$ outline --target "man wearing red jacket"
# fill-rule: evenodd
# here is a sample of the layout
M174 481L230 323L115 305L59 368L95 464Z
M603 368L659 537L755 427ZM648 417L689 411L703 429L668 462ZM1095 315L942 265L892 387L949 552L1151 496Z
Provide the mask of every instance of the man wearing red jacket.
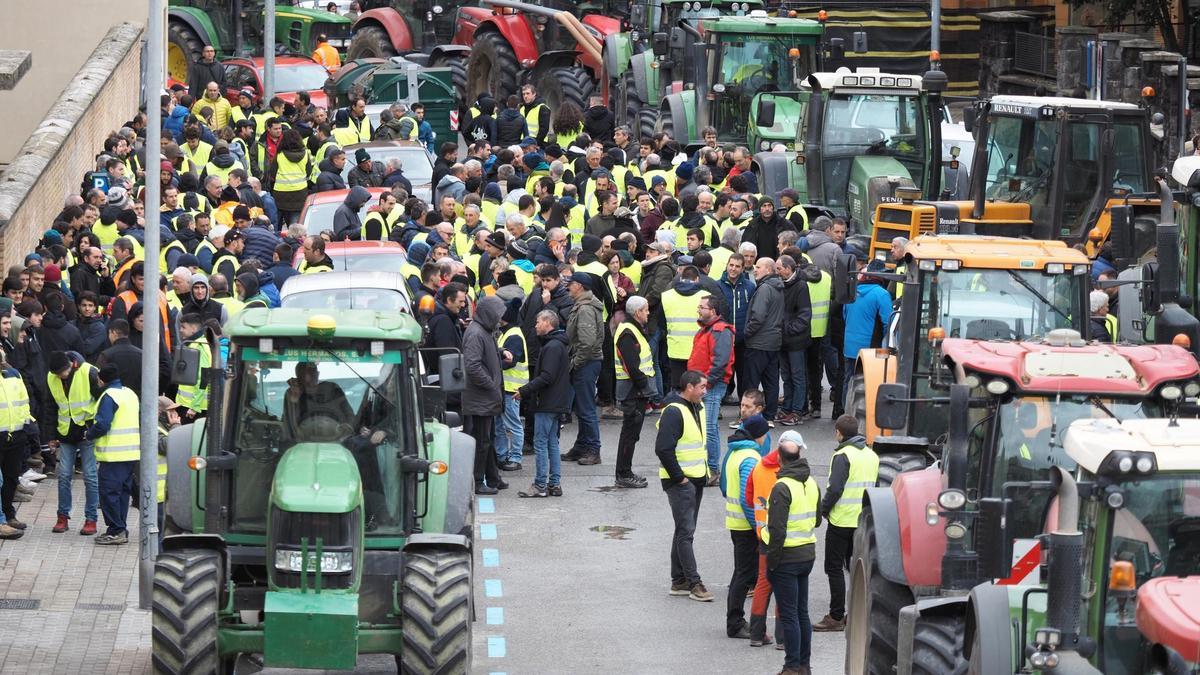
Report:
M705 295L698 304L698 311L700 328L694 337L693 348L687 363L687 370L694 370L702 373L706 376L708 387L704 400L706 420L706 445L708 474L707 487L719 485L720 476L719 461L720 457L719 416L720 405L733 372L734 364L734 328L723 320L720 314L718 301L712 295Z

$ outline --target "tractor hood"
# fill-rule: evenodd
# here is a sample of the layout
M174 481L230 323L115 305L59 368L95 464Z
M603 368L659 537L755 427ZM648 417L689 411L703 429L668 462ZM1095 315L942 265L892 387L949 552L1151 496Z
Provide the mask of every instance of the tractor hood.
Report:
M361 480L355 459L347 449L338 443L300 443L289 448L277 466L272 485L271 503L283 511L321 513L346 513L358 507L362 500Z
M916 187L907 168L894 157L864 155L853 158L849 182L847 186L847 210L854 221L865 225L873 222L876 207L880 202L895 201L894 192L896 187Z
M774 143L783 143L790 150L794 150L796 139L796 131L799 127L805 107L796 99L796 92L789 93L760 93L755 95L750 104L751 123L754 128L749 137L761 139L757 142L758 147L751 148L752 152L769 151ZM758 124L758 112L759 101L764 97L775 102L775 113L774 124L770 126L762 126Z
M1150 580L1138 589L1137 598L1136 621L1139 630L1149 643L1163 645L1175 651L1190 663L1200 662L1200 577L1175 578L1164 577Z

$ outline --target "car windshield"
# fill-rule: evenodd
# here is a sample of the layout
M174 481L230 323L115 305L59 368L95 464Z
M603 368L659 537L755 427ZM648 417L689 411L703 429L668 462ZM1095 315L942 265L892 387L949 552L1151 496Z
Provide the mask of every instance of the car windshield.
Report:
M361 253L341 254L331 251L327 251L331 257L336 270L398 272L406 261L405 255L399 252L393 253L381 253L369 254Z
M242 532L265 533L268 500L275 469L282 456L296 444L315 443L336 445L346 449L354 459L361 478L369 523L381 531L396 530L401 526L397 453L406 436L403 419L395 407L400 398L405 372L400 352L386 352L382 357L360 356L356 350L308 350L267 355L246 347L241 364L241 390L234 393L238 414L230 417L232 450L239 457L235 475L235 502L232 508L233 528Z
M341 288L313 290L289 294L282 298L280 306L288 308L329 309L365 309L386 312L395 312L410 313L410 305L403 294L393 289L383 288Z
M306 63L280 67L278 65L275 70L276 75L275 88L276 92L292 92L321 90L330 76L328 72L321 66L315 63Z
M1047 274L1038 270L983 269L971 268L949 271L943 268L936 273L924 275L924 295L921 335L934 325L945 329L947 338L1024 340L1044 336L1054 329L1073 328L1083 333L1082 323L1089 313L1080 304L1085 276L1068 273Z
M420 147L410 146L395 146L391 147L376 147L368 148L373 163L377 163L382 167L386 167L387 161L393 157L399 157L402 162L402 173L411 183L413 187L413 195L428 203L432 201L432 188L431 184L433 168L427 152ZM354 168L354 163L351 161L346 163L342 173L344 179L348 180L350 170ZM349 155L353 154L354 148L346 150Z
M326 229L332 229L334 215L341 202L324 202L310 205L304 212L303 221L307 231L316 233ZM379 203L377 199L370 199L359 211L359 220L364 221L371 207Z

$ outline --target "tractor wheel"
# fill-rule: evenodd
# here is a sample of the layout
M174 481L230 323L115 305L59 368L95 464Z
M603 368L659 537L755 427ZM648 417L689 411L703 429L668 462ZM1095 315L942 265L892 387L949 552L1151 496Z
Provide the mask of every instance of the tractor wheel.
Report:
M399 672L405 675L446 675L470 672L471 664L471 557L468 551L430 550L417 550L405 556L401 594L403 650L396 658Z
M878 551L875 544L873 519L869 511L865 511L855 532L853 554L850 569L850 583L846 633L846 672L874 675L892 675L896 663L898 635L898 618L900 610L914 601L908 588L885 579L877 570Z
M549 108L556 111L565 102L570 102L578 106L581 112L588 108L588 101L595 90L595 83L586 69L575 66L570 67L559 67L547 69L538 79L535 86Z
M152 659L154 672L173 675L188 674L204 675L223 672L236 658L220 659L217 652L219 593L221 584L219 555L215 551L204 549L184 549L161 553L155 564L152 601Z
M632 132L636 135L636 139L653 137L657 115L651 105L641 100L637 92L632 73L628 72L623 75L622 84L622 89L625 93L625 117L623 123L629 126Z
M649 138L653 136L655 127L656 113L652 108L644 108L639 111L638 119L636 120L637 126L632 130L636 133L640 134L639 138Z
M909 471L918 471L926 468L928 464L925 456L917 453L897 453L893 454L886 454L879 456L879 463L877 481L876 486L881 487L887 487L891 485L899 474Z
M379 26L366 26L356 30L347 53L347 61L365 58L374 58L387 59L399 54L394 48L390 37L385 29Z
M950 616L930 616L919 618L914 628L911 672L915 675L964 675L968 669L963 654L963 620Z
M463 101L474 101L481 92L489 92L499 105L510 95L517 93L517 78L520 67L512 48L501 34L493 30L477 33L474 45L466 66L466 96Z
M187 83L189 67L194 62L200 59L205 42L199 35L186 24L177 20L169 22L167 33L167 76L182 83Z
M676 140L674 125L671 108L669 106L663 108L658 111L654 128L655 133L662 132L668 135L671 139Z
M466 57L457 53L441 54L435 61L430 64L430 67L444 67L449 68L451 72L452 82L455 92L459 99L461 105L466 105L467 99L465 98L467 77L466 62Z
M844 402L844 409L856 418L859 424L859 429L866 429L867 421L867 409L865 376L860 373L854 376L852 380L850 389L846 394L846 399Z

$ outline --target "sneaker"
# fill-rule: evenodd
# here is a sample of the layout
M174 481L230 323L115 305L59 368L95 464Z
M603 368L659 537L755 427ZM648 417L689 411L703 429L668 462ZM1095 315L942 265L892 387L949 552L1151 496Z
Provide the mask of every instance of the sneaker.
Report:
M549 496L548 492L546 487L534 485L530 486L527 491L519 491L518 496L522 498L545 498Z
M17 493L29 495L33 495L35 493L35 489L33 487L29 487L22 484L16 488Z
M115 535L105 534L98 536L94 541L95 544L100 545L122 545L128 543L128 535L125 531Z
M777 422L785 426L795 426L800 423L798 416L793 413L786 413L777 418Z
M505 481L501 479L499 479L494 487L499 490L504 490L509 488L509 484Z
M728 427L731 429L737 429L741 424L741 420L736 420L734 421L729 423Z
M577 446L573 446L569 452L560 455L561 461L577 461L584 455L584 451L580 450Z
M820 408L816 408L809 411L806 416L807 419L821 419L821 412Z
M602 463L599 452L588 452L580 457L578 461L578 465L598 465Z
M8 525L13 528L23 531L27 529L27 524L14 518L12 519L8 519Z
M481 483L476 485L475 490L475 495L494 495L498 493L498 488L489 486Z
M775 428L775 421L773 420L767 420L769 428Z
M615 406L606 406L601 411L601 419L608 420L622 420L624 416L622 412Z
M714 598L713 594L706 589L703 583L697 583L691 587L688 597L693 600L701 602L712 602Z
M731 634L727 633L727 637L734 639L750 639L750 634L749 629L747 625L743 625L739 630Z
M38 482L46 478L46 474L38 472L32 469L27 469L21 477L29 481Z
M35 482L27 479L22 476L19 479L19 485L25 487L30 488L34 488L38 485Z
M43 470L46 466L44 462L40 460L34 459L32 457L26 460L26 464L29 469L38 472ZM42 473L43 477L46 475Z
M95 535L97 531L97 524L96 520L85 520L85 523L79 532L80 535L87 536Z
M68 516L58 515L56 523L52 528L52 533L65 533L69 527Z
M719 470L709 468L708 477L704 487L714 487L719 486L721 474Z
M16 503L30 502L33 499L30 495L19 492L16 492L13 497L12 501Z
M786 651L786 646L781 640L777 639L775 642L775 646L774 649L778 651Z
M750 642L750 646L755 647L760 647L772 644L773 642L772 637L764 635L762 638L757 639L751 638Z
M24 535L24 531L10 526L6 523L0 524L0 539L16 539L20 538Z
M550 485L547 489L548 494L553 497L559 497L563 496L563 492L560 485Z
M506 461L499 464L499 469L503 471L512 472L521 470L523 464L519 463L510 461Z
M615 487L632 489L643 488L647 488L647 480L643 477L633 474L627 476L618 476L615 481Z
M691 587L688 583L685 582L681 583L673 583L668 594L672 596L688 596L691 591Z
M834 619L831 615L827 614L818 622L811 627L814 632L840 632L845 630L845 618L840 619Z

